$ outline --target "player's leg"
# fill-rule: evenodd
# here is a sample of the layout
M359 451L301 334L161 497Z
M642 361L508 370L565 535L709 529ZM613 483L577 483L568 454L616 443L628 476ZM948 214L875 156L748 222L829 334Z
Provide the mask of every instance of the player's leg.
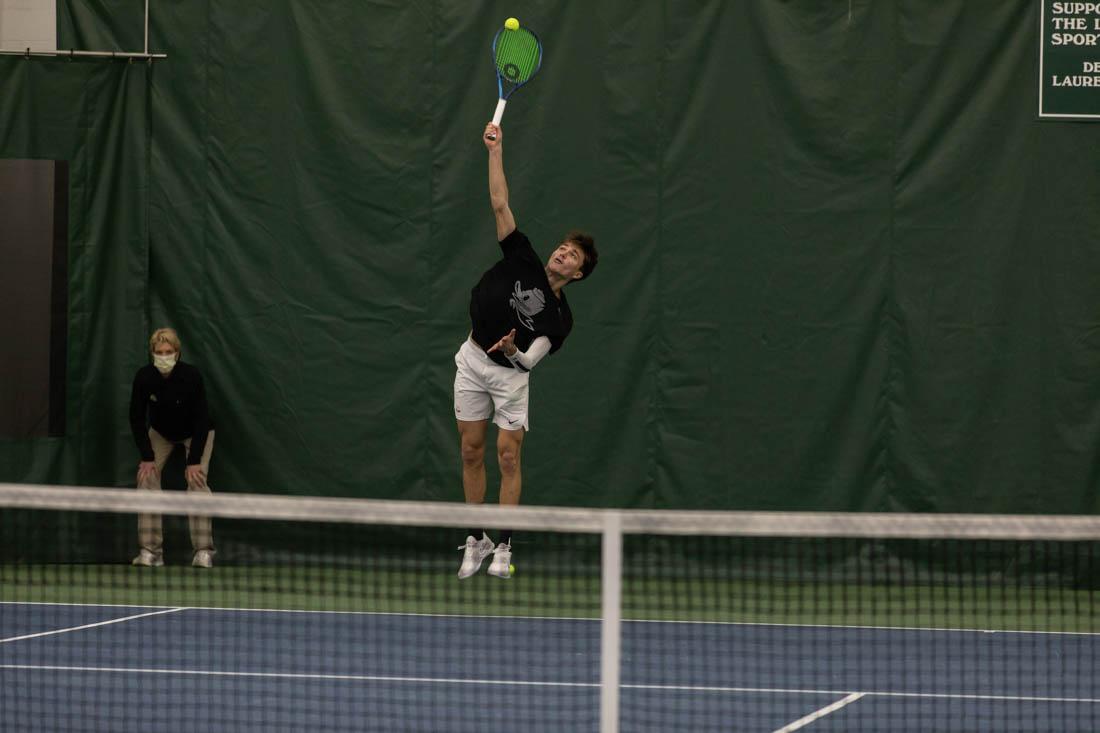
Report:
M501 474L500 504L505 505L518 505L522 491L521 449L526 432L529 426L528 411L529 373L513 369L499 369L493 373L492 392L496 413L494 421L499 428L497 447L497 453ZM489 571L491 575L504 578L510 577L511 552L511 529L504 529L499 537Z
M486 477L484 461L484 452L489 419L492 414L492 402L478 369L467 361L468 345L464 345L455 356L456 372L454 391L454 405L457 429L459 435L464 497L467 503L478 504L483 503L486 491ZM464 551L463 559L458 575L460 579L472 576L479 570L484 558L493 550L494 544L482 528L470 528L464 544L458 548Z
M497 456L501 474L500 505L519 505L522 489L521 451L523 440L526 433L525 429L513 430L500 429L498 433L497 448Z
M480 503L484 501L486 486L484 459L485 440L489 421L493 413L492 399L484 378L482 366L476 359L480 356L483 360L485 355L472 352L474 348L467 340L455 355L456 373L454 384L454 408L460 443L464 495L467 503Z
M198 516L189 516L190 535L193 549L193 566L207 568L212 567L213 559L215 552L212 535L212 522L210 517ZM200 466L204 476L209 476L209 465L211 457L215 433L211 430L208 435L200 461ZM211 493L211 488L205 479L201 481L187 481L187 488L189 492ZM185 450L190 454L191 440L185 441Z
M462 478L465 503L480 504L484 502L486 491L486 476L484 455L489 419L480 420L457 420L462 464Z
M477 504L483 503L486 491L486 476L484 462L484 450L489 420L457 421L461 447L463 484L466 503ZM468 531L465 543L459 547L464 553L458 576L461 580L477 573L483 561L493 550L494 544L483 528L472 528Z
M521 453L525 430L508 430L500 429L498 433L497 452L501 473L500 504L505 505L519 505L522 486ZM488 571L490 575L509 579L511 562L511 530L503 530L495 547L493 560Z
M500 503L504 505L515 505L519 503L522 485L520 453L525 434L529 427L528 412L529 373L516 370L496 367L489 385L495 409L494 423L498 426L497 455L501 473Z
M139 555L133 559L132 564L137 565L154 567L163 565L163 554L162 519L160 514L138 514ZM148 433L154 453L155 473L145 477L138 485L138 490L157 491L162 490L161 477L164 468L175 446L150 427Z

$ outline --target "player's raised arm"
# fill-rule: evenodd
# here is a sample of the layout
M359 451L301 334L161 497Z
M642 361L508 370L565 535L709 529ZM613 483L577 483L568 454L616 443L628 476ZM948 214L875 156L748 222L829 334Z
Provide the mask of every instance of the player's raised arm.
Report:
M486 128L483 140L488 150L488 170L490 202L495 219L498 241L502 241L516 229L514 217L509 206L507 184L503 168L502 153L502 132L500 127L489 122Z

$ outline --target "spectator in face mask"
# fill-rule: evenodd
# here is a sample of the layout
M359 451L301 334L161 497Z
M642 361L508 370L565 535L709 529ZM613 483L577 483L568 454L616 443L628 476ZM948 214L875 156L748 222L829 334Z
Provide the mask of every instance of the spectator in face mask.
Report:
M186 483L189 491L211 492L206 480L214 438L213 425L209 415L202 376L196 367L181 361L181 344L176 331L162 327L152 334L149 345L152 363L139 368L134 378L130 406L130 420L133 436L140 455L136 481L138 489L161 491L161 472L176 447L182 445L186 453ZM140 552L132 565L155 567L163 566L161 515L139 515L138 526ZM194 567L212 568L214 552L211 524L209 517L189 517Z

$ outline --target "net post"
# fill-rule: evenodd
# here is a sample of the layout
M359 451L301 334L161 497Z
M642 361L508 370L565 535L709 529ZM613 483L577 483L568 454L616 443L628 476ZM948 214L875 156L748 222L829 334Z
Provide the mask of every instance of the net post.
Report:
M619 733L619 721L621 618L622 540L622 517L617 511L609 511L604 514L602 539L601 586L602 592L601 641L600 729L600 733Z

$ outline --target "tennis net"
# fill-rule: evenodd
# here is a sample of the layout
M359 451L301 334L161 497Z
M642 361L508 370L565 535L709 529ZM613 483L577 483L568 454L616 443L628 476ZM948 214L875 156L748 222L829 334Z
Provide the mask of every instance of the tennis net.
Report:
M602 731L1096 731L1100 725L1100 517L625 511L226 494L190 496L184 493L0 484L0 730L153 730ZM478 575L459 581L456 575L469 528L514 529L512 578ZM139 513L164 514L164 567L133 567ZM215 552L212 568L193 567L187 516L213 517Z

